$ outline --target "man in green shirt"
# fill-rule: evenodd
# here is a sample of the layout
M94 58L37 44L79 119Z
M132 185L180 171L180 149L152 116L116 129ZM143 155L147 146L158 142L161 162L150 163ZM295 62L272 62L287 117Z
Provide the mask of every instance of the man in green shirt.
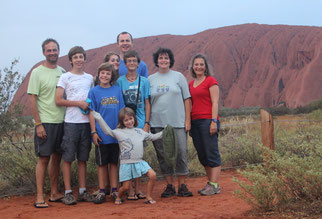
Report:
M27 92L29 95L30 105L33 118L35 122L35 137L34 135L35 153L39 158L36 167L37 198L34 204L35 208L47 208L48 204L44 200L44 196L43 192L44 182L47 166L51 187L51 191L49 199L50 202L60 202L63 196L59 193L58 184L61 156L61 145L63 133L63 123L65 111L65 108L56 106L55 101L56 88L59 77L65 70L57 65L59 53L59 45L57 41L53 39L48 39L43 42L42 47L43 53L46 59L43 63L32 71L30 78Z

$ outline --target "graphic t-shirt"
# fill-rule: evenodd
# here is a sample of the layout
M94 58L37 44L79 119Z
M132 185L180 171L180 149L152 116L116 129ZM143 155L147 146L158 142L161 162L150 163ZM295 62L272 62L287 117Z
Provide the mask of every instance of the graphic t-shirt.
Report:
M120 109L124 108L124 104L122 92L119 86L112 86L108 88L103 88L98 85L89 90L88 97L92 101L89 106L90 110L93 110L100 113L105 121L111 128L115 129L118 124L118 114ZM110 136L105 135L97 121L96 124L96 129L97 133L102 140L103 141L98 143L104 144L119 143L116 139Z
M137 105L136 115L138 119L138 124L139 122L138 128L143 128L145 124L145 100L149 98L150 94L150 87L149 82L147 78L141 76L140 78L141 78L139 93L139 97ZM116 83L121 89L124 97L124 101L125 105L130 104L136 104L137 94L138 89L139 77L133 82L129 82L126 77L125 75L119 78Z
M190 96L188 85L186 79L182 73L175 71L171 70L167 73L160 73L158 72L148 77L150 83L151 91L151 118L150 122L152 127L157 127L164 128L168 124L175 128L185 128L185 115L184 100L191 97Z
M57 86L63 88L66 94L66 99L72 101L86 101L90 88L92 88L94 84L93 77L92 75L85 73L84 73L80 75L69 72L62 74L58 82ZM68 123L88 123L89 119L88 115L84 115L81 111L79 107L70 106L72 107L67 107L66 112L65 119L64 121Z

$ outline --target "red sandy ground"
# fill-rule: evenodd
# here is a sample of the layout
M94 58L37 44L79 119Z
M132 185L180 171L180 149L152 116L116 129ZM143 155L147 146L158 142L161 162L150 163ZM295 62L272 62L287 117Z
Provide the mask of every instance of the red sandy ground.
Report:
M238 176L235 171L223 171L219 182L221 186L221 194L212 196L201 196L196 192L206 184L206 177L196 178L189 178L187 182L189 189L193 192L194 196L185 198L179 197L161 198L160 195L165 186L164 181L157 181L155 187L153 194L153 198L158 202L154 205L143 204L144 200L132 201L126 200L121 206L116 206L108 197L107 202L102 204L84 203L79 203L73 206L67 206L61 203L48 203L51 207L44 209L36 209L33 205L35 198L34 196L12 197L0 200L0 218L74 218L164 218L182 218L186 219L191 218L248 218L246 213L253 208L246 203L232 194L234 190L239 188L237 184L232 181L232 176ZM145 183L143 183L142 188L145 192Z

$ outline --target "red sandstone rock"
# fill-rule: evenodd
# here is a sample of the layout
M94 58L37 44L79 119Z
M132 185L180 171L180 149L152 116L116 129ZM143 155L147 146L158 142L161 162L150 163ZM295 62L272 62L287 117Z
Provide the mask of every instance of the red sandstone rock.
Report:
M322 27L273 25L243 24L244 25L231 26L207 30L193 35L185 36L164 35L147 37L135 39L134 45L143 60L147 63L151 75L157 70L153 63L152 53L160 46L172 49L175 55L175 62L173 69L181 72L186 76L188 81L192 79L188 69L192 56L199 52L205 54L213 68L214 75L220 83L220 105L227 107L254 106L261 106L265 107L274 106L281 102L285 102L287 107L295 107L306 104L322 97ZM87 62L85 71L94 75L106 52L111 50L118 51L116 43L87 51ZM14 98L15 102L20 101L27 106L25 114L30 114L28 107L28 100L26 92L30 71ZM66 56L60 58L59 64L67 70L70 70L70 65Z

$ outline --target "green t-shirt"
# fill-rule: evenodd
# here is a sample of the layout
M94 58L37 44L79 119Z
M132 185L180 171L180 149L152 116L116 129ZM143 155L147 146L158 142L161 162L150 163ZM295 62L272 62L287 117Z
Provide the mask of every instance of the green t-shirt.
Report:
M42 123L62 123L64 120L65 111L65 107L60 107L56 106L55 102L55 98L57 83L61 75L65 70L59 66L54 69L50 69L42 65L40 65L32 71L29 82L27 93L37 95L37 102L38 112Z

